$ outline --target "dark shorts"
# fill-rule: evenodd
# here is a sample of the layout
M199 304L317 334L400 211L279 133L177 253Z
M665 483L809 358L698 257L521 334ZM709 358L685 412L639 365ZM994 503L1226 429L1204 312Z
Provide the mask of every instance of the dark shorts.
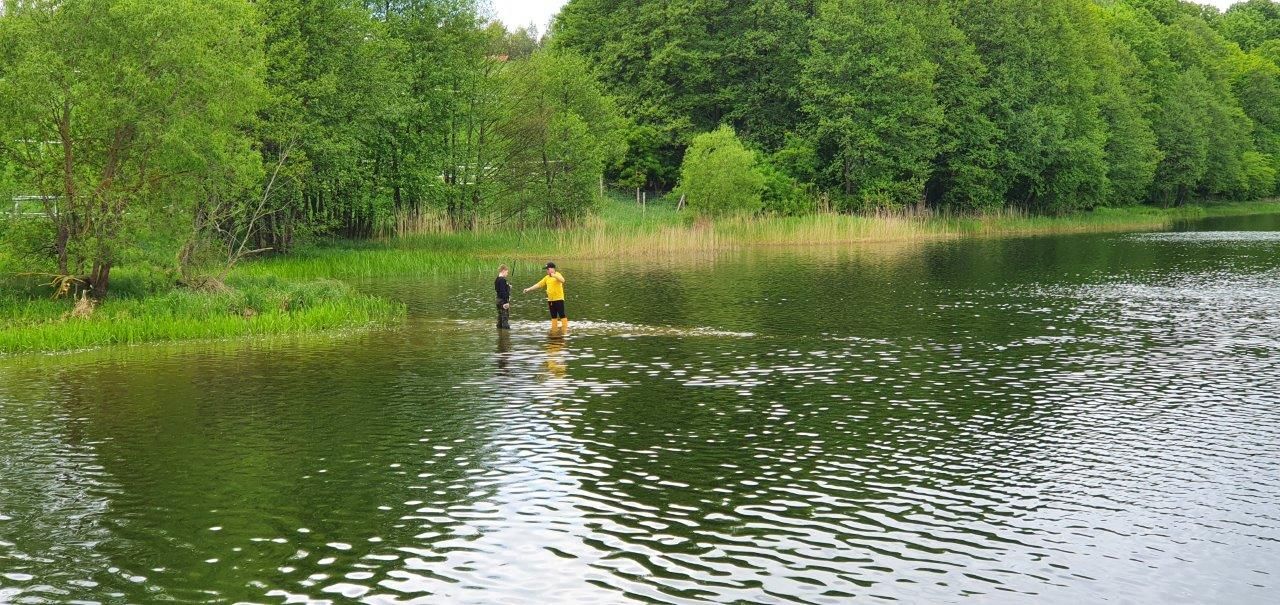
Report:
M560 300L558 301L548 301L548 305L551 318L555 319L558 318L567 318L565 310L565 300Z

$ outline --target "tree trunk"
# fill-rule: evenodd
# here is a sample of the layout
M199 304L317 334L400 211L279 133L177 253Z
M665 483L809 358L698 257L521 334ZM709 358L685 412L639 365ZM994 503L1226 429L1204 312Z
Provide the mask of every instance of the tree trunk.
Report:
M110 262L95 261L89 280L89 284L92 291L92 295L99 300L104 299L107 295L109 287L109 276L112 265Z
M57 254L58 270L61 275L69 275L68 251L67 251L70 235L70 228L64 223L59 220L57 231L57 238L55 246Z

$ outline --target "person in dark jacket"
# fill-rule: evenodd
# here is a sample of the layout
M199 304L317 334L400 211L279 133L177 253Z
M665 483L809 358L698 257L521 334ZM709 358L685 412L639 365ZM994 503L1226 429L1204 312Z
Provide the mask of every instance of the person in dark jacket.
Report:
M496 301L498 316L498 329L503 330L510 330L509 316L511 293L511 289L507 279L509 272L509 268L504 264L499 267L498 275L495 281Z

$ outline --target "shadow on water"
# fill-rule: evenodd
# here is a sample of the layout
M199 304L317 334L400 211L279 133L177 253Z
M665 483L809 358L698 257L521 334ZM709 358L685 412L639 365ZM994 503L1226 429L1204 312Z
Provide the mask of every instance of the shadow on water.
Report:
M327 338L116 349L76 355L0 360L0 601L153 602L636 602L841 603L875 598L915 603L1264 602L1275 592L1280 559L1280 364L1280 241L1266 234L1277 219L1257 218L1179 234L1043 237L855 250L760 251L689 263L594 263L567 267L571 331L549 333L540 299L517 297L511 332L494 331L488 278L371 283L366 287L411 301L413 318L400 329Z

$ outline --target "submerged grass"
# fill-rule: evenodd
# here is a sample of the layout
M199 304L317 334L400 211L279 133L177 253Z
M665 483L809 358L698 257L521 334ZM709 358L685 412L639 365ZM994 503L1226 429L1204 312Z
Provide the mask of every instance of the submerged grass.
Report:
M389 323L399 320L406 313L403 305L360 294L344 283L330 280L298 284L287 283L275 278L237 278L225 292L201 292L179 289L157 294L112 296L88 317L72 316L72 301L25 296L0 297L0 316L6 319L0 330L0 353L51 352L166 341L194 340L305 333Z

